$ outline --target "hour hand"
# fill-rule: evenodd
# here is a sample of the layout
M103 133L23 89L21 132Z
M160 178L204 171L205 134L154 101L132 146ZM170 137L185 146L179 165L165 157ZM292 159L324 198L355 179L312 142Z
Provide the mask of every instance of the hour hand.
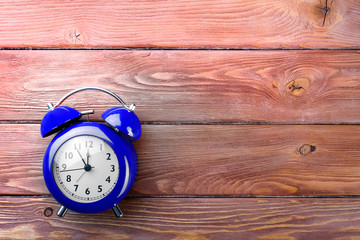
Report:
M88 148L86 156L87 158L87 165L89 165L89 159L90 157L89 150Z

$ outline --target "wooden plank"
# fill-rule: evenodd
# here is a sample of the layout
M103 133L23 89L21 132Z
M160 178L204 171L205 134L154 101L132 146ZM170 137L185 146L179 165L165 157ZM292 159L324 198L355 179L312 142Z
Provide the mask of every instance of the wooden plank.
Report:
M110 211L94 215L88 215L69 212L63 219L55 216L58 206L53 199L45 198L38 198L0 197L0 221L1 225L0 234L0 239L30 239L48 238L61 239L157 239L236 239L240 237L246 239L357 239L360 234L360 199L337 199L226 199L203 198L197 199L171 198L167 199L139 198L126 199L120 203L125 216L117 220ZM44 216L44 211L48 216L52 211L46 208L53 208L53 214L48 217Z
M251 0L237 1L200 0L195 2L186 0L168 1L99 1L89 0L80 2L55 0L43 2L24 0L0 3L0 46L5 47L142 47L241 48L360 48L360 3L356 0L329 1L325 0L296 1L290 0L279 1L275 0L267 0L255 1Z
M130 195L153 196L197 195L202 196L215 195L237 196L260 195L277 196L294 195L298 196L331 195L360 195L360 148L360 125L317 126L301 125L250 126L238 125L143 125L143 137L135 144L139 159L139 171L137 180ZM42 158L50 139L41 139L38 124L0 124L0 194L15 195L49 194L42 179Z
M80 87L92 85L107 88L119 94L126 102L138 104L137 113L142 121L183 122L268 122L291 123L358 123L360 114L360 54L354 51L319 51L59 51L0 51L0 84L2 88L0 95L0 120L41 120L47 110L46 105L49 101L56 102L66 93ZM89 92L72 96L65 103L83 110L93 107L99 113L92 119L99 119L100 114L111 106L119 104L116 100L102 93Z

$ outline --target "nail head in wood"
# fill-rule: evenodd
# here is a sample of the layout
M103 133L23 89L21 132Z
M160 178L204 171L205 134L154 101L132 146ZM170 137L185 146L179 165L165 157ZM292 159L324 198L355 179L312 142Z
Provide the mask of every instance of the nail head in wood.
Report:
M52 216L54 210L52 209L54 208L48 207L44 210L44 214L47 218L48 217Z

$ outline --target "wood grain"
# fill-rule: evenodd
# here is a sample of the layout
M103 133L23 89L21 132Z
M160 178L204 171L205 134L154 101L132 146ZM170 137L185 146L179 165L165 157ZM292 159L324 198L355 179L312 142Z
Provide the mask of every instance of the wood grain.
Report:
M100 1L88 0L79 2L54 0L43 2L24 0L0 3L0 46L5 47L122 47L157 47L206 48L360 48L360 3L356 0L328 1L328 7L325 0L286 0L282 1L272 0L264 0L226 1L210 0L191 1L187 0L167 1Z
M0 2L0 239L259 239L359 239L360 233L360 133L360 0L240 0L121 1L89 0L80 1L60 0L38 1L16 0ZM69 91L85 86L98 86L114 91L126 101L137 105L136 111L143 124L143 137L135 144L139 159L139 174L129 196L120 203L125 217L116 220L110 211L94 215L78 214L70 211L63 219L54 215L59 205L48 193L42 175L42 157L52 137L43 140L40 136L40 122L46 111L46 104L57 100ZM96 109L91 121L98 121L102 112L118 103L110 97L96 92L87 92L72 97L65 103L80 110Z
M360 195L360 151L359 147L360 137L360 125L317 126L301 125L250 126L238 125L143 125L143 137L135 144L139 159L139 171L137 180L131 191L131 195L150 196L212 196L246 196L250 195L285 196L305 196ZM38 124L0 124L0 194L13 195L30 195L49 194L42 178L42 158L50 139L41 139Z
M46 104L50 102L56 102L68 92L83 86L97 86L109 89L120 95L126 102L137 104L137 113L142 121L149 122L265 122L286 123L359 123L360 109L360 54L355 51L314 51L79 51L0 51L0 84L3 88L0 92L0 120L40 121L47 111ZM93 107L98 114L91 119L99 119L100 114L113 105L119 105L116 100L102 93L92 92L85 92L70 98L64 103L84 111Z
M45 208L51 208L57 212L58 205L52 198L30 198L0 197L0 221L1 225L0 234L0 239L90 239L197 239L201 240L216 239L351 239L357 239L360 234L360 199L354 199L230 199L210 199L206 198L194 199L172 198L166 199L138 198L126 199L120 203L125 216L117 220L110 211L94 215L88 215L69 212L64 218L60 218L53 214L49 217L44 216Z

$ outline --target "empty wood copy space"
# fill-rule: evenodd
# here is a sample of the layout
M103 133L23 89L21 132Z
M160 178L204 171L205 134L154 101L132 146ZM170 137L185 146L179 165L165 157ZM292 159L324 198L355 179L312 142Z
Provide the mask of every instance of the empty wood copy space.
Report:
M19 1L0 1L0 239L360 239L360 3L356 0L266 0L224 1L220 0L132 1ZM85 86L96 86L108 89L118 94L128 103L134 103L143 128L142 138L135 144L139 160L138 177L128 197L119 203L125 214L116 220L111 212L87 215L70 212L63 218L56 217L58 205L46 188L42 174L42 163L45 149L53 137L41 138L40 124L48 102L56 102L67 92ZM101 121L100 114L117 103L112 97L96 92L83 92L68 99L65 103L80 110L95 109L95 114L90 116L90 121Z

